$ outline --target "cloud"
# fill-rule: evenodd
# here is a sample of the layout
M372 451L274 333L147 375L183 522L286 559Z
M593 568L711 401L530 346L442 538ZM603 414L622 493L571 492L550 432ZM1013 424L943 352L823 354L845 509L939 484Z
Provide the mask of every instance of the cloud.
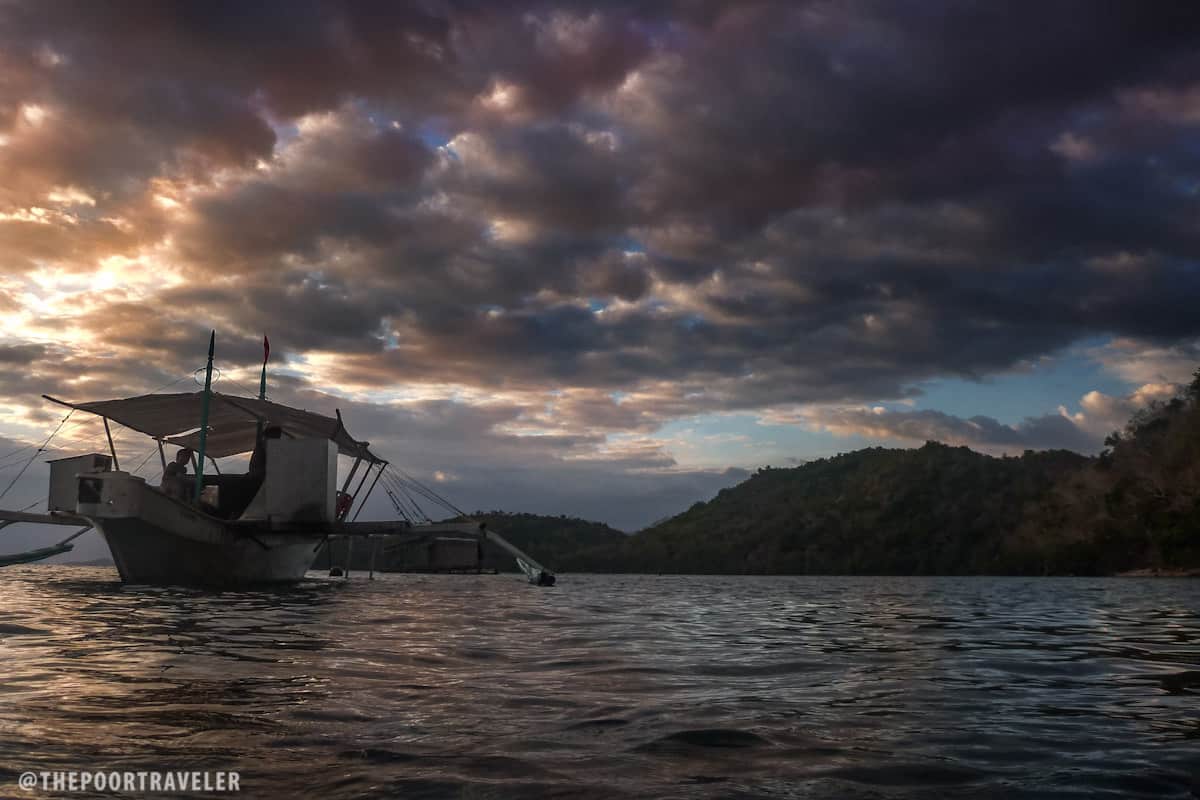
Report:
M1186 384L1191 382L1193 375L1200 366L1200 340L1188 338L1173 342L1165 342L1118 336L1100 347L1091 348L1091 356L1108 370L1133 384Z
M1141 386L1126 396L1112 396L1094 390L1084 395L1079 401L1080 411L1070 414L1065 407L1060 407L1060 414L1094 437L1103 437L1112 432L1122 430L1136 412L1154 403L1164 403L1179 395L1183 387L1173 383L1149 383Z
M852 409L913 397L923 380L992 375L1082 341L1110 340L1096 358L1132 387L1185 381L1198 357L1200 158L1195 148L1200 12L1190 4L1126 5L1096 16L1084 1L1015 9L938 2L916 10L873 3L685 3L349 4L305 0L196 9L153 3L68 2L0 5L0 316L10 333L0 357L19 367L0 378L0 394L24 410L11 425L31 423L45 414L23 399L44 392L100 396L153 389L195 368L212 327L233 380L252 375L262 332L275 342L281 373L305 376L297 386L365 403L381 428L454 419L421 442L432 453L466 429L493 465L534 464L525 488L564 469L585 484L626 487L653 471L663 486L709 486L644 438L682 416L739 410L768 414L800 405L842 410L800 421L908 440L927 435L993 448L1088 446L1128 401L1095 395L1072 411L1012 425L924 410L877 415ZM485 492L486 482L444 459L439 470Z
M1195 294L1189 202L1176 185L1189 150L1169 137L1192 90L1180 77L1191 14L1171 25L1134 13L1080 27L1071 9L1045 9L1038 19L953 8L909 16L870 6L714 4L703 11L615 4L602 10L537 2L509 12L467 7L441 12L397 8L375 14L314 1L290 7L282 30L268 7L196 18L139 6L119 29L93 4L9 9L12 71L6 93L13 133L0 156L31 197L13 197L11 214L34 214L31 196L87 196L94 205L67 203L47 224L11 219L8 252L29 270L49 263L85 271L104 255L143 253L227 298L254 294L254 306L286 306L298 281L315 308L369 293L354 338L332 325L307 325L303 345L369 351L393 319L441 334L435 319L455 318L467 346L490 358L488 310L555 329L584 297L642 305L620 310L641 342L629 343L598 322L572 324L574 355L632 368L589 371L592 380L627 386L630 371L659 372L664 361L695 380L733 379L749 357L765 372L810 371L822 351L845 351L864 364L889 359L897 375L862 385L859 397L938 374L983 374L1101 330L1143 336L1178 336L1190 330L1190 315L1157 310ZM1089 143L1093 134L1074 130L1081 113L1097 128L1163 130L1162 138L1130 136L1101 166L1071 173L1032 140ZM1142 281L1109 269L1080 274L1078 265L1148 248L1159 251ZM1021 65L966 48L946 30L1024 44ZM1151 142L1160 159L1179 158L1170 181L1143 163ZM692 358L716 338L730 342L730 358ZM1135 207L1107 187L1132 182L1143 190ZM648 347L668 349L659 359L631 355ZM542 362L549 378L563 375L562 363ZM501 112L479 112L482 96ZM832 375L816 381L844 389ZM274 283L279 303L263 296Z
M24 344L20 345L14 345L0 346L0 363L16 366L22 366L30 364L46 355L46 348L36 344Z
M1054 140L1049 149L1071 162L1086 162L1094 160L1099 157L1099 151L1096 145L1086 137L1077 135L1067 130Z
M1080 397L1078 411L1072 412L1065 406L1059 406L1058 413L1028 417L1017 424L1006 424L984 414L967 418L931 409L890 409L884 406L815 406L772 410L762 415L762 422L772 424L795 424L844 436L860 436L872 440L886 440L908 445L929 441L936 441L997 454L1026 450L1065 449L1091 455L1099 451L1109 433L1123 429L1133 414L1153 403L1165 402L1178 395L1183 386L1173 383L1148 383L1123 396L1114 396L1093 390Z
M890 410L878 407L820 407L802 410L798 414L768 416L769 420L776 422L789 419L812 428L828 431L840 436L858 435L874 440L898 441L907 444L936 441L959 446L965 445L985 452L1010 454L1028 449L1066 449L1087 453L1098 451L1100 443L1068 417L1060 414L1028 418L1018 425L1004 424L990 417L981 415L965 418L934 410Z

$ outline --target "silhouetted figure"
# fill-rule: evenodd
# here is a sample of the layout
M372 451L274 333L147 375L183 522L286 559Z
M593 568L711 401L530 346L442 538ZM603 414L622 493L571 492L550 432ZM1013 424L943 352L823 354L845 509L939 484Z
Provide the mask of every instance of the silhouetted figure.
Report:
M268 422L259 435L252 453L246 474L242 475L235 474L222 476L214 481L219 487L219 515L228 519L235 519L240 517L250 505L261 488L266 475L267 441L271 439L278 439L282 437L282 430L280 426Z
M189 495L188 465L191 459L193 451L188 448L182 448L177 451L175 459L166 465L160 485L160 489L169 496L184 500L188 499Z
M252 476L265 477L267 452L267 439L282 439L282 430L280 426L272 424L267 424L258 438L250 460L247 474Z

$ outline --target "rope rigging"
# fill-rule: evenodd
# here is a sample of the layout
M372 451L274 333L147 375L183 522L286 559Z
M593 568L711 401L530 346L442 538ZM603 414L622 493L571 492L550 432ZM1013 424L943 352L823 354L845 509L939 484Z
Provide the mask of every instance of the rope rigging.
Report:
M12 466L22 463L23 458L9 458L24 452L37 447L36 443L31 443L0 456L0 470L6 469ZM77 430L82 427L89 424L95 424L96 420L93 418L88 418L77 421L70 425L65 427L60 433L66 433ZM44 452L65 450L64 448L56 447L43 447Z
M416 524L434 521L433 517L424 509L418 497L443 509L451 516L464 517L468 515L444 497L403 470L390 464L383 468L381 475L381 483L395 511L403 518L411 523Z
M405 518L414 523L427 522L433 521L425 512L403 485L398 482L394 476L385 472L384 479L384 485L398 510Z
M396 513L407 522L413 524L417 521L413 517L403 506L391 489L385 486L384 490L391 502Z
M412 492L420 495L430 502L457 516L468 516L462 510L430 488L399 468L395 469L387 475L393 481L392 485L398 488L416 504L415 498L410 497ZM393 466L389 464L386 470L393 470Z
M59 432L74 413L72 408L54 430L28 460L19 472L13 478L4 490L0 494L0 499L3 499L37 457L41 453L45 451L50 442L54 437Z
M137 474L157 451L157 445L151 447L147 454L138 465L132 470L132 474Z

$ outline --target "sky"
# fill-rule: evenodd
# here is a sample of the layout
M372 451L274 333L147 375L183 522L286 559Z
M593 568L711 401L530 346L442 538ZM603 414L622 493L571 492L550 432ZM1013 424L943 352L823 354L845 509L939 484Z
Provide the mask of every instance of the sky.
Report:
M271 338L270 398L344 417L351 432L462 507L584 516L632 531L680 511L767 465L786 466L867 446L918 446L930 438L998 455L1052 447L1091 453L1141 405L1172 395L1200 363L1200 5L1184 2L620 2L15 2L0 0L0 488L19 472L27 454L65 415L41 394L79 401L194 388L210 330L217 330L218 391L254 393L265 334ZM98 422L72 418L44 458L104 447ZM0 502L14 508L43 497L45 470L40 457ZM155 481L157 454L129 431L117 430L118 448Z

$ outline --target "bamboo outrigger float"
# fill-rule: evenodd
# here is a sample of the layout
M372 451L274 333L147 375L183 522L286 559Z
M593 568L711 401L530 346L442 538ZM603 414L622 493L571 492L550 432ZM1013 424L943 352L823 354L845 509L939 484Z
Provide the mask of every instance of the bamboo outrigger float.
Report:
M51 547L0 557L0 566L35 561L71 550L71 540L94 528L105 538L122 579L126 583L231 587L297 582L305 577L322 545L330 539L423 539L445 533L493 543L510 553L532 584L553 585L554 575L480 522L444 522L416 519L387 491L402 519L358 522L357 517L390 464L372 452L369 443L352 438L338 414L333 418L265 400L265 366L258 399L216 393L210 388L215 335L210 339L204 391L190 393L160 394L74 404L46 396L52 402L103 418L107 432L110 420L155 439L165 473L164 443L196 451L194 481L187 492L173 494L121 469L109 434L110 456L91 454L51 462L51 485L47 514L0 510L0 528L19 522L77 526L81 529ZM253 452L248 473L204 475L204 461ZM338 490L338 455L354 458L352 467ZM426 497L441 498L405 475ZM365 467L354 490L350 489L360 467ZM366 494L360 491L374 473ZM393 476L391 485L403 492Z

